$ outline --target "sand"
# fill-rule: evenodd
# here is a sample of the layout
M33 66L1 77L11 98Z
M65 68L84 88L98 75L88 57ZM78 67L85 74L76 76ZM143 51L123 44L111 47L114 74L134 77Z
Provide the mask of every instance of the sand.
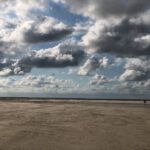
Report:
M71 102L54 102L10 102L11 101L6 102L2 101L4 102L0 102L0 150L150 150L150 104L145 105L141 103L119 103L91 102L82 101L78 102L73 101Z

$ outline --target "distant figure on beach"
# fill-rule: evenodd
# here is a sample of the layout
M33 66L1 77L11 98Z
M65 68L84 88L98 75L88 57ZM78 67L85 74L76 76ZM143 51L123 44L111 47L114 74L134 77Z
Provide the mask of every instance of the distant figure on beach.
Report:
M146 100L144 100L144 104L146 104Z

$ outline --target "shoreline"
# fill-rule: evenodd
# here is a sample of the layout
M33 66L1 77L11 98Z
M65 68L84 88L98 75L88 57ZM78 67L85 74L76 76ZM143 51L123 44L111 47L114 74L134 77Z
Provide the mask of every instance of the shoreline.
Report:
M58 100L84 100L82 101L86 100L90 100L101 101L101 100L108 101L142 101L147 100L145 101L150 101L150 99L148 98L88 98L84 97L86 98L78 97L73 97L75 98L71 97L0 97L0 100L4 100L3 99L7 100L11 99L16 100L14 99L19 99L32 100L30 99L35 100L55 100L53 99Z
M96 106L100 108L117 108L127 108L125 109L132 108L139 108L150 109L150 101L147 101L145 104L144 101L125 101L119 100L121 101L115 100L111 101L107 100L77 100L73 99L68 100L62 99L57 100L53 99L49 99L45 100L41 99L12 99L14 100L8 99L10 100L0 100L0 104L9 104L7 105L15 104L22 105L26 104L37 105L54 105L59 106L64 105L64 107L68 105L73 106L75 107L80 105L82 107L83 106L91 107Z
M150 100L139 100L133 99L135 100L131 99L115 99L117 100L113 99L77 99L67 98L69 99L61 98L55 98L57 99L53 98L19 98L15 97L15 98L6 97L4 98L0 97L0 102L26 102L33 103L31 102L40 103L54 103L52 102L58 103L62 103L60 102L65 103L63 102L68 103L85 103L83 102L88 103L103 103L112 104L110 103L115 104L144 104L144 101L146 101L145 105L148 104L148 105L150 104Z

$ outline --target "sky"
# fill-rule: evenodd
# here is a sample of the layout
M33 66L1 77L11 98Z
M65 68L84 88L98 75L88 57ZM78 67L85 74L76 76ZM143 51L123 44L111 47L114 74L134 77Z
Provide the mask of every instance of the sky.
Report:
M0 96L37 97L68 97L72 98L76 97L99 98L150 98L150 22L150 0L25 0L0 0Z

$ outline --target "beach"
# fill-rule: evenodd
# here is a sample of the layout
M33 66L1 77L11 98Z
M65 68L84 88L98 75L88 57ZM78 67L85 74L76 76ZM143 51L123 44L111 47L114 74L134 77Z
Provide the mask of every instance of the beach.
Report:
M145 105L141 102L124 102L115 102L83 101L47 101L43 102L41 101L19 102L19 100L14 102L10 101L0 101L0 150L150 150L150 105L149 103Z

